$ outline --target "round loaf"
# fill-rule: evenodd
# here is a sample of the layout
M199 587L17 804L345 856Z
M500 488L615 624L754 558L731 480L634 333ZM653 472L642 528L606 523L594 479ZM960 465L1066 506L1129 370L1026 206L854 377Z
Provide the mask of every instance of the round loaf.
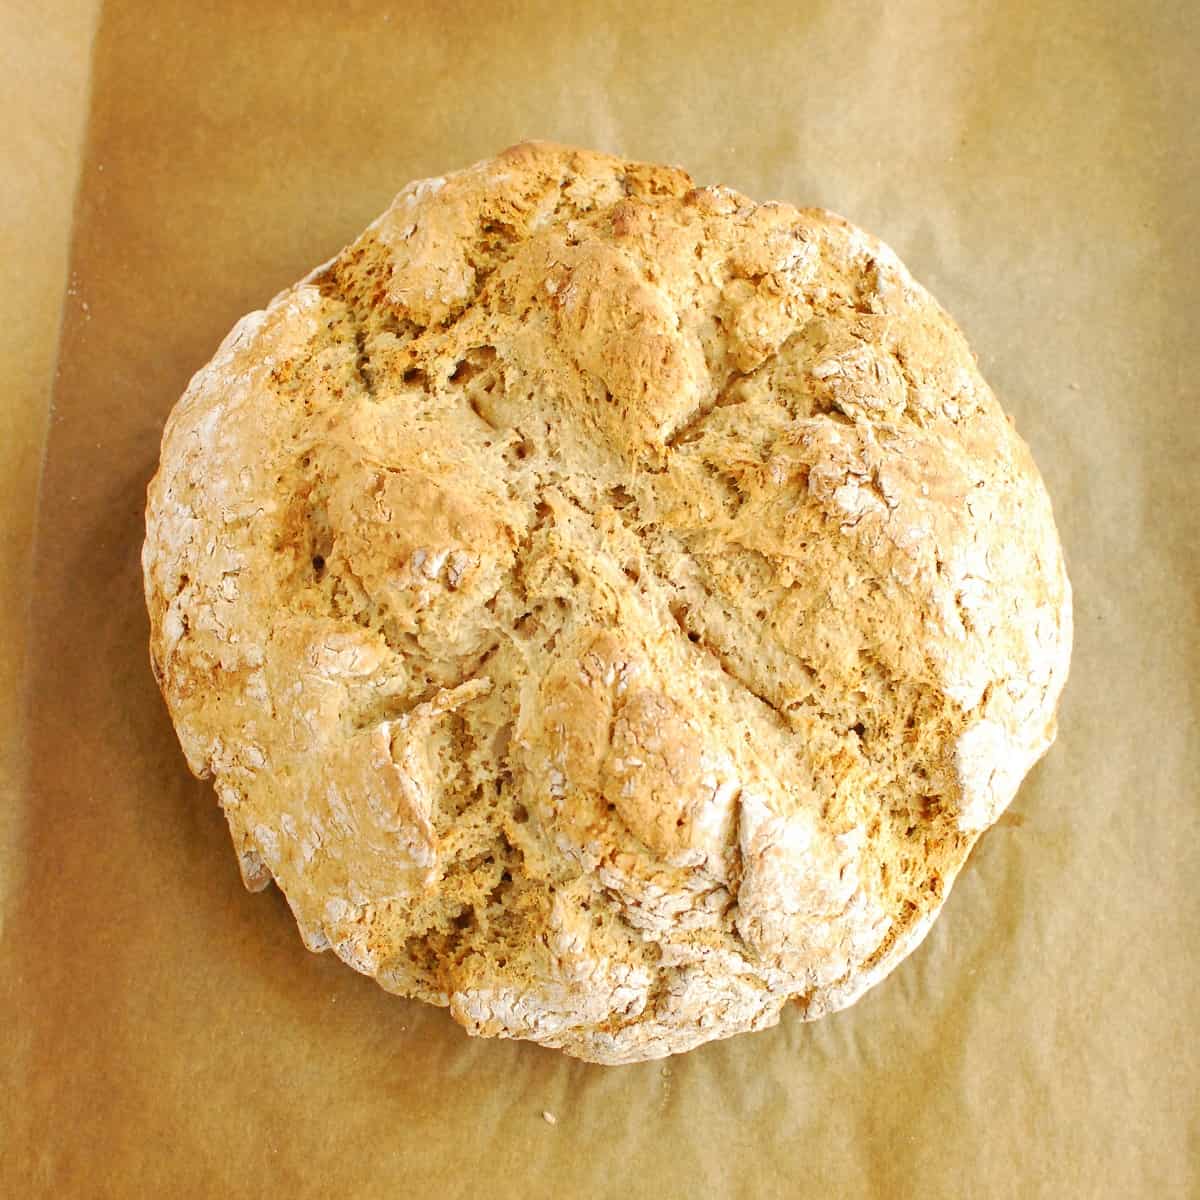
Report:
M248 888L279 883L310 950L328 949L393 992L445 1006L473 1034L527 1038L603 1064L650 1059L775 1022L789 999L810 1019L850 1004L918 945L972 848L1052 741L1071 645L1070 590L1048 499L1030 454L988 389L959 330L884 245L828 211L755 203L724 187L696 188L684 171L541 143L521 145L454 175L414 183L344 252L237 325L170 414L149 496L144 563L153 665L192 771L214 779Z

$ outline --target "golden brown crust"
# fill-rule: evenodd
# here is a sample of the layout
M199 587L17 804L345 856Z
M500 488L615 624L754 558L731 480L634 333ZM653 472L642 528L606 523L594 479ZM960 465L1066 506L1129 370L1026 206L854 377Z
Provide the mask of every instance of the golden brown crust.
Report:
M238 325L171 414L149 500L144 560L154 665L192 770L214 778L250 888L278 881L311 948L327 947L392 990L444 1004L474 1033L527 1037L598 1062L632 1062L773 1023L790 997L812 1018L851 1002L921 940L972 846L1050 743L1070 649L1070 594L1048 500L1029 454L988 390L959 331L887 248L838 217L694 186L683 172L538 142L442 179L414 183L339 257Z

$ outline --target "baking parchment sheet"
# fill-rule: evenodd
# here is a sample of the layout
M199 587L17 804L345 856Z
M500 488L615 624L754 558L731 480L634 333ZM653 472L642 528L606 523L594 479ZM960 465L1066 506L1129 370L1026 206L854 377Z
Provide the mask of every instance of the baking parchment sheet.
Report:
M852 1197L1196 1196L1200 703L1197 256L1200 25L1196 5L1052 3L435 3L111 2L100 13L32 569L5 580L9 606L30 604L20 768L8 810L0 952L0 1193L7 1196ZM524 1043L469 1040L444 1012L391 997L332 958L306 953L279 893L245 894L211 786L190 779L148 667L139 562L144 496L167 411L231 325L353 237L407 180L462 166L529 136L685 165L700 183L729 183L756 198L829 206L885 238L964 327L996 392L1033 449L1054 501L1075 590L1076 648L1056 745L976 851L926 944L853 1009L808 1026L798 1020L662 1062L605 1070ZM21 281L9 278L4 311L21 312Z

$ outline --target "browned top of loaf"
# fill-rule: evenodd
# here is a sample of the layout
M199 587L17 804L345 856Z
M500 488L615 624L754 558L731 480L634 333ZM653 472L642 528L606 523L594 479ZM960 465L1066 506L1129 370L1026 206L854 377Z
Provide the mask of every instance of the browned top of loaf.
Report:
M993 822L1050 740L1070 647L1070 595L1049 503L1029 454L980 376L961 333L886 247L830 212L753 202L726 188L695 188L685 172L558 146L526 143L458 174L412 184L346 251L237 327L171 414L149 503L145 565L155 667L193 771L214 777L250 886L278 880L310 945L335 951L390 989L445 1004L473 1031L529 1037L602 1062L632 1061L772 1022L789 996L811 1017L851 1002L920 940L979 833Z

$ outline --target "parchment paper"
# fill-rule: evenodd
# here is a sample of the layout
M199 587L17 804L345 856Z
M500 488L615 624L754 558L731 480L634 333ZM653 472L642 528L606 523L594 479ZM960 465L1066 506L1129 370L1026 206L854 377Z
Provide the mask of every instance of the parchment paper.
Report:
M18 835L4 862L0 1193L6 1196L855 1197L1196 1196L1199 701L1198 562L1197 129L1200 28L1195 4L859 3L309 4L111 1L101 15L32 579L26 779L14 801ZM469 1041L444 1012L391 997L331 958L305 952L279 893L245 894L210 785L191 781L148 668L139 563L144 495L167 411L234 321L349 240L407 180L466 164L529 135L685 164L699 181L840 211L887 239L965 328L997 393L1032 446L1054 499L1075 588L1077 640L1058 743L975 854L925 946L853 1009L809 1026L797 1020L660 1063L605 1070L523 1043ZM23 289L9 278L4 312L20 310ZM5 583L14 606L28 593L21 572Z
M2 927L25 815L17 794L24 782L28 749L24 726L28 585L37 491L65 289L74 197L87 112L87 81L98 0L46 0L41 4L0 2L0 113L13 114L0 137L0 258L11 286L0 290L0 562L0 819L0 931Z

